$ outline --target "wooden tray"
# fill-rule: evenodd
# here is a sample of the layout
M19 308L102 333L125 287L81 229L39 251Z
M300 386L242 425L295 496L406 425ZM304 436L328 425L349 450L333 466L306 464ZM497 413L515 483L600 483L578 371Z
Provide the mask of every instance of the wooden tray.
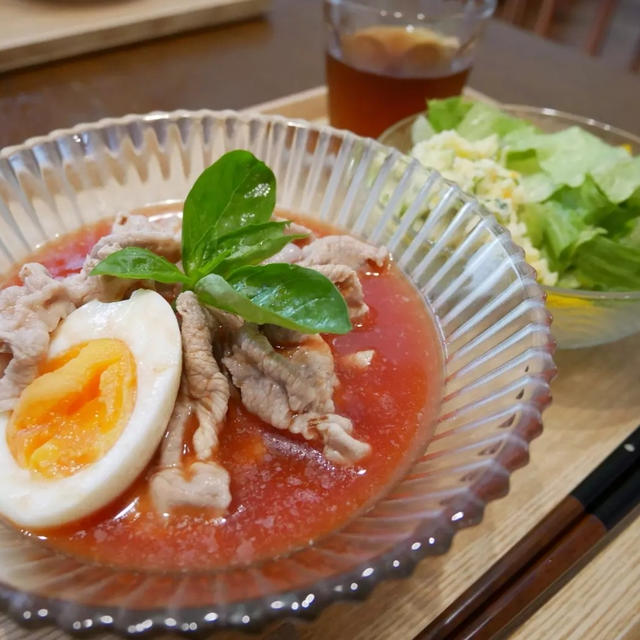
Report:
M249 107L245 110L269 114L278 114L287 117L322 123L328 123L327 110L327 89L323 85L301 92ZM497 103L492 98L472 88L467 87L464 91L465 95L473 99L491 103Z
M544 414L544 433L531 445L531 463L513 475L508 497L489 504L481 524L456 534L452 548L446 555L425 559L410 579L380 585L364 604L334 604L309 626L297 628L295 637L307 640L333 639L338 640L379 640L412 638L445 608L544 516L640 423L640 338L639 334L613 344L587 349L557 352L555 359L559 373L552 386L554 402ZM511 637L526 640L571 638L600 640L609 638L637 640L640 636L640 520L637 519L613 541L523 626ZM326 87L319 87L302 93L259 105L254 110L321 122L326 122ZM469 88L464 92L472 98L495 102L481 93Z
M531 463L513 475L509 496L489 504L481 524L456 534L451 550L446 555L424 559L411 578L381 584L364 603L338 603L325 610L316 621L308 625L287 623L261 636L266 640L402 640L412 638L527 532L636 427L640 420L640 338L639 334L613 344L587 349L558 352L555 358L559 373L553 384L554 402L544 415L544 434L531 445ZM640 518L631 524L511 637L521 640L574 638L578 640L639 639L640 632L640 524ZM321 87L253 107L248 110L282 114L290 118L326 121L326 88ZM16 640L27 637L27 633L7 618L0 616L0 640ZM214 637L226 640L257 637L234 633L223 633ZM50 629L40 637L58 640L70 637ZM478 99L487 99L484 95L469 89L468 94Z
M246 18L262 13L270 6L271 0L1 0L0 5L0 72L97 50L163 36L178 32Z

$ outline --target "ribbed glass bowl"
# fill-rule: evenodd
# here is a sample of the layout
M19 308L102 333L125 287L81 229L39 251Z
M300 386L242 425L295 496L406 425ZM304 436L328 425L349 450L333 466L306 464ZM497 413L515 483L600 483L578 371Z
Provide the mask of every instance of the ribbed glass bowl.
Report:
M553 333L559 348L572 348L589 347L614 341L640 331L640 291L622 291L608 292L581 290L557 287L544 287L547 293L547 305L553 315ZM611 145L625 146L635 155L640 155L640 137L596 120L570 114L550 108L541 108L519 105L500 105L501 109L513 116L527 120L542 130L551 133L577 125ZM411 129L417 115L413 115L400 121L385 131L378 139L382 143L409 154L412 147Z
M528 461L528 443L541 432L541 412L550 399L548 383L554 372L549 324L543 293L508 233L471 198L399 152L343 131L275 117L208 111L183 111L105 120L31 140L0 153L0 274L51 238L107 216L153 203L182 200L199 172L227 150L246 147L272 167L278 181L278 206L338 225L371 242L386 245L429 304L441 331L444 356L444 393L430 443L400 481L368 510L335 532L302 549L255 564L215 571L163 572L104 566L64 555L0 523L0 601L17 620L50 620L70 631L110 628L128 634L163 628L185 631L231 627L255 630L271 620L294 616L312 617L333 600L364 597L382 578L406 576L423 556L447 552L456 529L480 523L486 502L507 494L510 473Z

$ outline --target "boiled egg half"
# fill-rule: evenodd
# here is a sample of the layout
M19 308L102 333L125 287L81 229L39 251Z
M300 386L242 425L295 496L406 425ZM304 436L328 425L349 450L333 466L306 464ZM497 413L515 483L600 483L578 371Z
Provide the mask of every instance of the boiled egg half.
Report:
M18 526L34 529L54 527L79 519L103 507L123 492L148 464L164 434L175 403L180 381L182 362L181 338L176 316L168 303L157 292L139 289L128 300L110 303L92 301L72 312L53 334L46 362L39 376L22 393L13 412L0 413L0 513Z

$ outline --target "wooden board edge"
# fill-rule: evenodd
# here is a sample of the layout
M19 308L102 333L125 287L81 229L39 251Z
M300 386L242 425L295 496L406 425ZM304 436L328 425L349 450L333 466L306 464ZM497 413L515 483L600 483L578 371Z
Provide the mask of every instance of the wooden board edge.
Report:
M327 96L328 90L326 86L322 85L313 88L254 105L243 110L245 112L257 112L265 114L278 115L291 118L298 118L313 121L327 121ZM470 87L465 87L463 94L472 99L498 105L496 100Z
M96 28L78 33L68 33L43 42L31 42L7 48L0 47L0 72L7 71L79 55L166 36L190 30L248 19L266 13L272 4L272 0L229 0L223 4L188 9L183 13L174 13L170 15L151 15L136 22L106 25L96 24Z
M254 105L243 110L245 112L256 112L293 118L303 118L309 120L315 120L327 117L327 87L322 85L304 91Z

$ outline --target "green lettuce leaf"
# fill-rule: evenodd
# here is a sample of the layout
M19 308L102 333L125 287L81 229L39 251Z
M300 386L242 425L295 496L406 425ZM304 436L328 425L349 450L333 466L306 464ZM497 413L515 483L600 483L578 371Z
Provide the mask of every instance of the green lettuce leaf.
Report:
M557 189L557 185L550 177L543 173L533 173L529 175L523 175L520 180L520 184L523 190L524 196L524 202L528 202L532 203L545 201L552 196Z
M526 175L541 173L542 170L539 164L536 151L532 149L528 149L523 151L514 151L507 149L503 152L504 158L503 163L507 169L513 170Z
M467 139L473 141L482 139L495 133L500 138L515 132L529 132L533 133L537 130L529 123L521 119L507 115L498 108L481 102L475 102L456 127L457 132Z
M580 186L590 172L599 167L603 167L627 158L628 154L624 149L608 145L595 136L577 127L572 127L552 134L532 133L524 129L513 131L504 139L507 166L511 165L511 154L516 153L520 156L524 152L535 152L539 166L557 185Z
M618 238L619 242L624 245L630 247L640 250L640 218L636 218L628 224L624 234Z
M592 173L593 178L607 198L613 203L620 203L629 199L636 191L640 189L640 155L633 158L628 156L613 163L600 165L593 168Z
M531 203L523 205L520 209L520 219L525 225L527 229L527 234L534 246L539 249L543 246L545 235L544 235L546 224L546 214L548 209L548 205L544 203Z
M625 245L604 237L596 237L582 245L576 253L574 274L582 287L587 289L606 290L640 290L640 248Z
M576 211L566 207L560 202L551 200L544 203L535 203L524 206L521 217L527 227L528 233L533 244L539 248L543 248L553 270L561 272L571 266L573 257L577 249L597 236L605 233L604 229L587 225Z
M625 202L615 204L611 202L589 175L579 188L564 187L553 195L553 200L560 202L563 206L577 212L587 225L593 225L603 228L612 239L625 235L633 221L640 216L640 198L636 199L635 194Z
M554 193L552 199L560 204L564 207L573 211L587 224L598 225L603 226L610 217L615 207L606 197L590 176L587 176L583 182L577 187L572 187L564 186Z
M459 96L443 99L435 99L427 101L427 116L429 123L435 132L440 132L445 130L456 129L468 112L474 106L474 102Z

